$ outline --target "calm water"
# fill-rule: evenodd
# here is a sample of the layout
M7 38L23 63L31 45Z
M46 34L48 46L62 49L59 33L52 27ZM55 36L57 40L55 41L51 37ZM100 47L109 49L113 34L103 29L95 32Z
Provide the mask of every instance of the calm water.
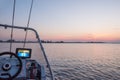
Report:
M66 44L68 43L61 44L63 43L55 44L51 43L49 44L45 43L47 44L43 44L44 47L49 60L53 71L56 78L57 76L58 80L120 80L120 44L76 44ZM40 61L42 60L38 59L40 55L38 53L40 50L37 44L33 45L33 44L34 43L26 45L29 47L32 47L33 51L32 50L33 56L33 58L38 60ZM9 50L9 45L7 48L5 43L4 45L1 43L0 43L0 52L7 51ZM15 44L14 44L13 48L17 47L21 47L23 45ZM38 54L33 54L36 53ZM13 52L15 52L14 50ZM43 58L42 59L43 61Z
M54 72L54 75L60 80L120 80L120 44L43 44L46 51L46 53L50 61L51 66Z

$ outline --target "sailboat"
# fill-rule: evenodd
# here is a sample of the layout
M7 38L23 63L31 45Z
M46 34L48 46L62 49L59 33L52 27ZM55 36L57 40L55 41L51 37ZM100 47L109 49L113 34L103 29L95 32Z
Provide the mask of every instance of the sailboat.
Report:
M54 76L52 70L45 52L44 48L42 44L42 42L37 31L34 29L27 26L28 27L14 26L13 24L11 25L4 24L0 24L0 35L4 37L2 38L6 40L0 40L0 80L54 80ZM14 12L13 14L13 23L14 21ZM31 39L31 37L33 37L36 39ZM30 20L30 16L29 15L29 19L28 22ZM14 5L14 10L15 8L15 3ZM31 11L30 9L30 13L31 15Z

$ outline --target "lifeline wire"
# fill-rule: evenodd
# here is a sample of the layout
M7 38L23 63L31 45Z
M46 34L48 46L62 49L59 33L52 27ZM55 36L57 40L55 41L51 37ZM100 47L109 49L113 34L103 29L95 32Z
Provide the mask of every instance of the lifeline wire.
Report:
M13 9L12 22L11 34L10 47L10 53L12 48L13 35L13 31L14 21L15 9L16 0L14 0Z
M31 5L29 14L27 26L26 31L24 42L23 47L24 49L26 42L28 32L27 29L29 26L31 15L33 4L33 0L31 1Z

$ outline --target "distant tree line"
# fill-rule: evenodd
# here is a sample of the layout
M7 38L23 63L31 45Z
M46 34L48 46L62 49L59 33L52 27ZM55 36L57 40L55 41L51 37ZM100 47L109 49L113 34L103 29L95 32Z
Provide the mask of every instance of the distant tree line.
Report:
M46 40L41 40L42 43L64 43L64 41L53 41L49 40L45 41Z
M74 42L70 42L58 41L46 40L41 40L42 43L107 43L105 42L96 42L92 41L84 42L76 42L72 41ZM23 41L17 41L13 39L14 40L10 41L12 40L10 39L5 41L1 40L0 41L1 42L10 42L22 43L26 41ZM38 43L38 41L27 41L25 42L28 43Z
M0 41L1 42L15 42L15 40L10 40L12 39L8 40L5 41L1 40Z
M64 41L54 41L48 40L44 41L46 40L41 40L42 43L64 43ZM17 41L13 39L14 40L10 41L12 40L10 39L5 41L1 40L0 41L1 42L15 42L21 43L25 41ZM38 43L38 41L26 41L26 43Z

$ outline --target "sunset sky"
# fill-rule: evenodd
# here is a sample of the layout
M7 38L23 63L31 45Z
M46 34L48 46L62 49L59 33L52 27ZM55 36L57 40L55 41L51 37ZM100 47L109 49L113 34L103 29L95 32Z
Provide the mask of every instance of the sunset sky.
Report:
M36 29L39 33L41 37L41 39L48 40L54 40L73 41L115 41L120 42L120 0L34 0L33 9L31 17L30 26ZM30 6L31 0L16 0L16 4L15 21L15 25L22 26L26 26L27 22L28 14ZM5 24L11 24L12 12L13 0L0 0L0 23ZM0 38L2 38L1 36L2 32L0 35Z

